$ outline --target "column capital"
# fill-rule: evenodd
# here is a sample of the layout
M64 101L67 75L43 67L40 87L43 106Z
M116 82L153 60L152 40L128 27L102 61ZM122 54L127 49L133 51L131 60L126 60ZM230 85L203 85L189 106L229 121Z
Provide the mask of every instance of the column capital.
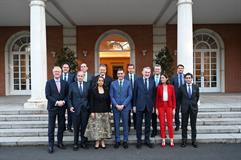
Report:
M40 6L45 7L46 5L47 0L30 0L30 7L35 6Z
M192 0L178 0L177 5L178 6L184 4L191 4L192 6L193 2Z

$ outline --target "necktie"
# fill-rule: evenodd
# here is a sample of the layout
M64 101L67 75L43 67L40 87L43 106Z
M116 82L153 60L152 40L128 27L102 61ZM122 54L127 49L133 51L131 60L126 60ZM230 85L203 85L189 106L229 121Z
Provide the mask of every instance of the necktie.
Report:
M188 95L190 99L192 95L191 86L191 85L188 85Z
M67 75L68 74L64 73L64 80L67 81Z
M179 87L183 86L182 85L182 74L179 74Z
M58 79L56 82L57 89L60 94L61 87L60 84L60 81Z
M83 85L82 87L83 83L81 82L79 82L80 86L79 84L79 88L81 95L83 92Z
M122 80L120 80L119 83L119 94L121 94L122 88Z
M159 83L159 79L158 76L155 76L155 81L157 87Z
M130 74L130 80L132 89L133 87L133 81L132 74Z
M147 78L145 78L145 87L147 91L148 89Z

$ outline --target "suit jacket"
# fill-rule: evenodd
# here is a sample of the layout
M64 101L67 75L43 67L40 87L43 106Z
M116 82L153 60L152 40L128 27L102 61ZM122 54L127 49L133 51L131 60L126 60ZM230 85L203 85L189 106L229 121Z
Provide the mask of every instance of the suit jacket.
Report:
M176 102L175 93L174 86L172 85L167 85L168 95L168 107L170 107L174 109L176 106ZM163 97L163 85L159 85L157 89L156 96L156 107L159 108L163 107L163 102L164 104Z
M68 90L68 84L67 82L60 79L60 87L61 85L60 93L59 93L54 79L53 79L46 81L45 94L48 101L47 108L49 110L59 109L58 108L60 107L56 106L55 107L56 101L64 100L67 104Z
M74 82L75 82L75 74L69 72L68 75L68 81L67 81L69 85ZM63 81L64 79L64 73L62 73L61 78Z
M104 83L108 90L109 90L111 83L113 80L110 76L106 75L105 76ZM92 87L95 87L97 80L97 79L99 75L94 77L93 78L92 83Z
M172 76L171 79L170 84L172 84L173 85L175 89L176 98L177 102L179 100L180 101L181 100L180 97L181 99L180 94L180 89L178 79L178 74L176 74ZM184 82L185 84L185 79Z
M112 82L110 88L110 95L113 107L114 108L117 104L120 105L124 105L126 109L130 110L131 108L132 91L132 90L131 86L130 81L126 80L124 80L123 85L120 93L119 85L119 81L117 80L116 80Z
M153 79L156 89L160 84L161 86L161 79L159 79L159 81L158 85L156 85L155 80L155 75L153 75L152 74L151 79ZM160 77L161 77L161 76L160 75Z
M83 82L83 93L80 93L79 87L78 86L78 82L75 82L71 84L69 88L68 99L68 106L69 108L74 107L75 112L73 113L79 115L80 113L80 111L83 110L88 110L89 108L89 103L88 105L89 97L89 83L85 82Z
M191 98L189 98L187 90L187 88L186 84L185 84L180 87L181 104L181 112L184 113L188 111L189 107L190 107L193 112L198 112L198 103L197 105L199 98L199 87L197 85L193 84L192 85L192 94Z
M124 79L129 80L130 82L129 75L130 74L128 74L124 76ZM132 74L134 75L134 85L135 83L136 79L138 79L138 76L136 74ZM134 86L133 86L132 90L134 90Z
M134 87L133 104L133 106L135 106L137 111L144 111L146 106L149 112L152 112L153 108L155 104L155 94L156 90L154 82L150 77L149 80L149 90L146 89L144 83L143 77L139 77L135 82Z
M94 77L93 74L92 74L88 72L87 73L87 81L90 85L91 87L93 78Z

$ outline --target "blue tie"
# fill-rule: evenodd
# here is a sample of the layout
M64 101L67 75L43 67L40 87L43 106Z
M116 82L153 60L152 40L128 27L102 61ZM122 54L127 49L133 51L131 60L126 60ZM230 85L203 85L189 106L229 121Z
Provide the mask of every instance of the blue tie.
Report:
M64 81L67 81L67 75L68 74L64 73Z
M191 86L191 85L188 85L188 95L190 99L192 95Z
M80 82L80 87L79 88L81 95L83 92L82 84L84 83Z
M147 91L148 89L147 78L145 78L145 87Z
M157 76L156 76L155 80L156 86L158 86L159 80Z
M182 74L179 74L179 87L183 86L182 85Z

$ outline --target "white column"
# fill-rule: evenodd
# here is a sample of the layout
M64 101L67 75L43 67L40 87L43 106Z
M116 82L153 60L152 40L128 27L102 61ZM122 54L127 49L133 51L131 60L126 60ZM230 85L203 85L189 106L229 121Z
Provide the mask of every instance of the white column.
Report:
M178 13L177 22L177 63L179 64L183 64L185 68L184 70L186 74L188 72L193 73L193 31L192 12L192 4L193 4L192 0L178 0L177 5L177 15Z
M24 108L41 108L46 107L45 88L45 86L47 78L47 70L46 39L46 27L45 10L45 6L46 0L30 0L30 31L31 63L31 98L24 104Z

